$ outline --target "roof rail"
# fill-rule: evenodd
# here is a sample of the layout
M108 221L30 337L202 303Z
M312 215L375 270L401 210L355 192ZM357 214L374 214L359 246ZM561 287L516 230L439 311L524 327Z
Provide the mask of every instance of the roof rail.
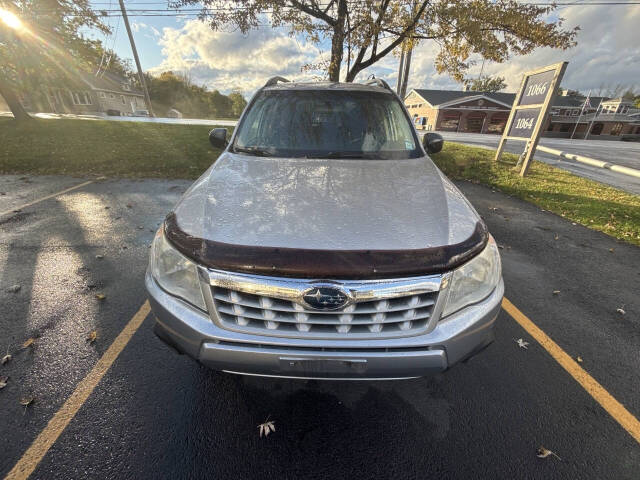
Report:
M280 76L274 76L269 79L265 84L263 88L275 85L279 82L287 83L290 81Z
M365 85L375 85L379 87L387 89L392 91L391 87L388 84L385 80L378 78L373 77L362 83Z

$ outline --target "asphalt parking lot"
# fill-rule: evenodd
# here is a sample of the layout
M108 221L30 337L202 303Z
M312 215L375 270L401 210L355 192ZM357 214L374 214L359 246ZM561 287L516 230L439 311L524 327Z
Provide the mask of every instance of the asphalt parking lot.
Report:
M190 181L95 180L81 178L0 176L0 356L12 355L0 369L0 377L9 377L0 393L0 475L48 479L105 478L116 479L161 478L377 478L640 479L640 249L570 222L527 203L470 183L458 184L483 217L501 247L507 299L555 344L536 341L531 329L503 310L499 316L495 342L477 358L432 378L393 382L339 382L297 381L236 377L210 371L164 346L152 333L153 318L140 310L145 301L144 276L150 244L156 229ZM75 415L55 416L104 355L114 361L75 404ZM277 430L266 439L258 437L258 423L273 419ZM145 320L124 339L120 334L135 318ZM558 455L541 459L535 455L541 444ZM94 343L86 340L92 330L98 334ZM529 342L528 348L518 347L517 339ZM122 347L113 357L114 340ZM563 367L561 351L570 357ZM25 407L20 399L34 400Z

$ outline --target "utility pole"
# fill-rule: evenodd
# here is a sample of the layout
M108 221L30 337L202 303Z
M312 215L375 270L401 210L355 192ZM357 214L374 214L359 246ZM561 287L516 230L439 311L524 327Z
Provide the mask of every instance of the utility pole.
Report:
M410 70L411 62L412 51L413 47L412 43L409 43L409 47L405 55L404 70L402 81L401 92L400 96L403 100L406 95L406 92L408 84L408 79Z
M155 117L152 107L151 102L144 77L131 29L129 23L126 11L123 0L119 0L119 2L123 17L125 25L127 31L135 61L137 68L139 80L142 87L147 107L151 117Z
M403 42L401 48L402 49L401 54L399 67L397 80L396 91L399 97L401 96L401 92L404 74L405 51L405 42Z

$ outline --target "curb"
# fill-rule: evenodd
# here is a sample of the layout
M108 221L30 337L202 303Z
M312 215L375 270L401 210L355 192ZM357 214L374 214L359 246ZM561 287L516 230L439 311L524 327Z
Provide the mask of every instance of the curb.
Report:
M617 165L607 162L579 155L577 155L538 145L537 150L571 160L597 167L640 178L640 170L628 167Z

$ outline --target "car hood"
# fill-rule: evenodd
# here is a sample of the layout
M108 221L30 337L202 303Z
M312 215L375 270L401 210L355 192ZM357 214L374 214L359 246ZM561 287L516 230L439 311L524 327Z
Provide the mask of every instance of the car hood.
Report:
M182 230L195 237L232 244L291 248L357 250L419 249L459 243L473 233L480 218L461 193L435 166L429 158L397 160L363 160L279 158L265 158L225 153L185 194L175 209L176 219Z
M266 158L234 154L227 152L191 186L165 222L165 235L184 254L204 265L225 270L275 275L332 278L384 278L441 272L459 265L484 248L488 235L483 222L462 194L436 167L428 157L400 160L383 160Z

